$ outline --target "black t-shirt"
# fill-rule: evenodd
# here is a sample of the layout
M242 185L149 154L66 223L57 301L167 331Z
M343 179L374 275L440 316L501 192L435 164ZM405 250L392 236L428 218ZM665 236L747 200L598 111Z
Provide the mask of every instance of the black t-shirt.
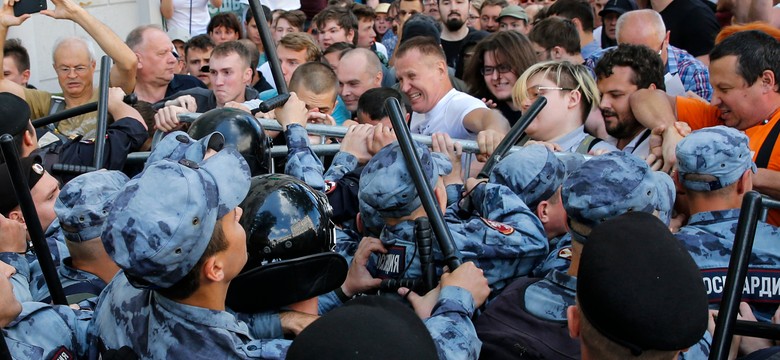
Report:
M464 42L468 35L475 31L474 29L468 28L468 32L467 36L460 40L456 41L448 41L441 38L441 44L446 56L447 60L447 65L453 69L457 68L457 61L462 47Z
M674 46L685 50L695 57L708 54L713 47L715 38L720 30L720 26L712 10L699 0L673 0L665 9L660 12L667 30L670 31L670 44Z

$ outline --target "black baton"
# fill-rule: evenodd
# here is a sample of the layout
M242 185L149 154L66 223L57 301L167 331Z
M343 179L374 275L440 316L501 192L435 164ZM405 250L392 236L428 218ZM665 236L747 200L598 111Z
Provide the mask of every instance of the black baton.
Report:
M52 260L50 250L44 237L44 233L33 201L30 192L29 187L23 176L21 165L12 136L8 134L5 134L0 137L0 148L8 168L9 175L17 198L24 217L31 240L45 280L54 304L63 305L67 305L67 301L63 290L54 264Z
M401 106L397 99L390 97L385 102L385 109L389 115L400 146L417 191L428 218L431 220L433 231L436 237L443 255L445 262L448 266L450 271L454 271L462 263L460 253L455 245L449 229L446 225L439 207L434 198L432 190L426 179L422 169L418 155L414 147L409 130L403 118L401 110Z

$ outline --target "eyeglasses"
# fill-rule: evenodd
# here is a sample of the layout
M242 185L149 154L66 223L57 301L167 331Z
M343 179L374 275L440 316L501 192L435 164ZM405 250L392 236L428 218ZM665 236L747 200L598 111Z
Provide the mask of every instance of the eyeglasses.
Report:
M576 89L558 87L536 86L532 86L527 89L528 99L532 101L536 100L540 95L544 95L548 91L572 91Z
M509 65L503 64L501 64L495 67L490 66L486 66L481 69L481 74L484 76L488 76L492 75L496 70L500 74L507 73L512 71L512 69Z
M87 66L79 65L80 66L70 67L59 67L55 70L60 74L65 75L70 74L71 71L75 71L77 74L82 75L86 73L88 69L88 67Z

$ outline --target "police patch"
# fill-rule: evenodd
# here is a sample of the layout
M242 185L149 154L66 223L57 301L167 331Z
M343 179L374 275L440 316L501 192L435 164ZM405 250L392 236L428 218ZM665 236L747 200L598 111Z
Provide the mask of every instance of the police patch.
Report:
M61 347L57 348L53 355L49 359L56 360L67 360L74 359L74 357L71 351L65 347L63 346L59 346Z
M400 278L401 274L403 274L405 270L406 260L405 253L406 255L406 247L402 246L392 246L387 249L387 253L383 254L378 254L376 263L377 277L380 278Z
M481 216L481 220L489 227L499 232L504 235L511 235L515 230L514 228L506 224L500 222L489 220Z
M570 247L565 247L558 251L557 257L563 259L568 260L570 261L572 256L572 252Z
M333 192L336 188L337 187L337 183L333 181L327 180L325 180L326 190L325 189L325 194L329 194Z

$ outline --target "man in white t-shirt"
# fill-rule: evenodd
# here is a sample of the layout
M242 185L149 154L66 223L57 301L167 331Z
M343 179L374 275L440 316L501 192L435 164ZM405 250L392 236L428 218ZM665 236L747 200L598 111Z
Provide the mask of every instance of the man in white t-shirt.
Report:
M498 112L490 109L480 100L454 89L448 76L446 58L442 49L433 39L426 37L416 37L402 43L396 54L395 67L401 90L409 99L413 112L410 125L411 132L428 135L438 132L448 133L452 138L477 140L480 148L478 159L483 160L493 152L510 128L507 120Z

